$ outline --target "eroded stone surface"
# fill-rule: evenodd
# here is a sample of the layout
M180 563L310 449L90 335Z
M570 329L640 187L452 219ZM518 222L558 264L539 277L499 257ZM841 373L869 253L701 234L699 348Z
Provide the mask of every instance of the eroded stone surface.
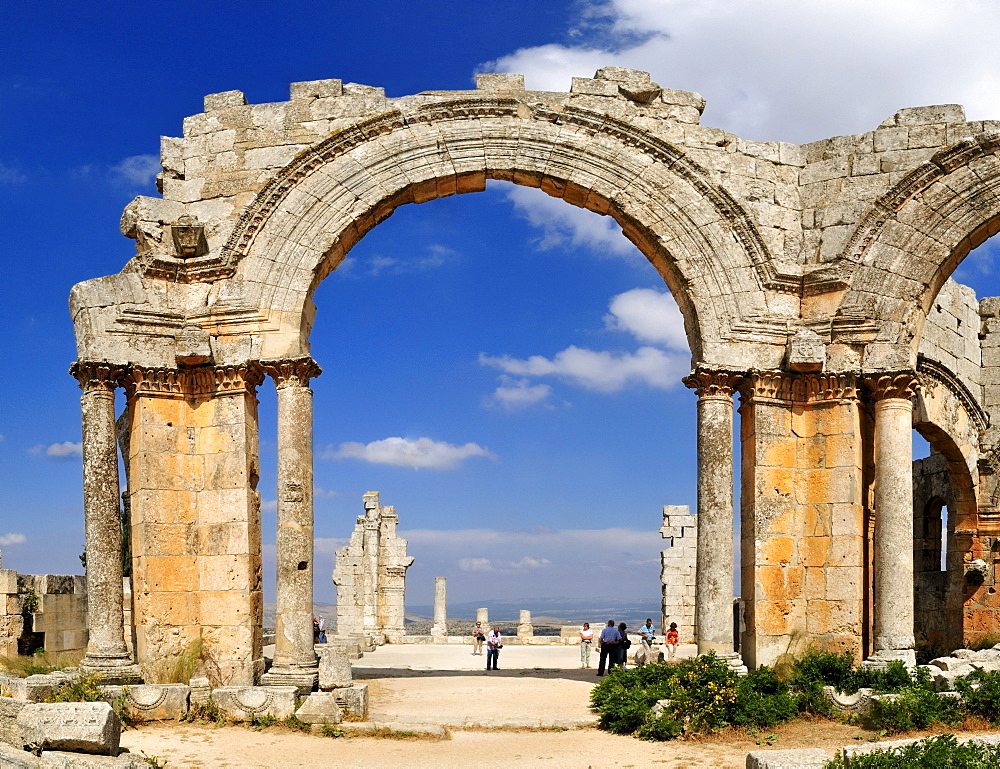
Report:
M33 751L58 750L114 756L118 753L122 726L120 721L109 704L105 702L75 702L71 703L32 703L21 709L17 717L21 746Z

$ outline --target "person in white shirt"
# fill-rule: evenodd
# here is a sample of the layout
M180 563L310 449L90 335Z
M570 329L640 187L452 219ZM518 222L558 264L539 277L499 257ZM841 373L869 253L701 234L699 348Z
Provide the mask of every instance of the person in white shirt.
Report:
M502 647L502 639L499 626L495 626L492 631L488 634L486 643L487 647L486 664L486 670L498 670L497 663L499 651Z
M581 669L586 668L590 668L590 656L593 638L594 633L589 624L585 622L580 631L580 641Z

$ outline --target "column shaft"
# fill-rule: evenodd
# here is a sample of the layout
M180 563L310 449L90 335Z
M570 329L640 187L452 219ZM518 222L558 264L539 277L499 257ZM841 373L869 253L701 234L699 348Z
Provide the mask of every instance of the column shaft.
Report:
M116 379L121 369L105 364L81 363L74 364L71 372L78 380L83 391L81 398L85 533L87 563L88 619L89 638L84 667L100 669L109 680L115 678L114 670L132 666L132 660L128 652L124 637L122 541L118 460L114 406ZM131 679L135 671L126 671Z
M875 516L874 545L874 629L876 657L881 652L889 652L888 657L900 656L891 653L914 649L913 538L912 453L912 417L913 405L909 397L912 393L905 384L901 388L898 376L890 387L876 390L875 417L875 487L874 494Z
M278 444L277 476L278 484L276 548L276 637L273 667L265 677L265 683L291 683L305 687L317 669L312 626L313 602L313 524L312 390L308 387L309 378L319 374L318 366L311 360L295 361L264 364L264 370L275 378L277 390Z

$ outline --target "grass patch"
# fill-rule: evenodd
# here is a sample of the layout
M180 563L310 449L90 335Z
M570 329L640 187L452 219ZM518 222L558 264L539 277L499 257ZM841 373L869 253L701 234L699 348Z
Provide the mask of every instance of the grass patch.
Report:
M901 767L953 767L957 769L995 769L1000 763L1000 746L969 743L959 744L954 735L942 735L929 738L910 745L874 751L870 753L851 756L850 761L850 769L897 769ZM827 764L827 769L843 769L846 765L841 754Z
M84 651L62 652L51 653L41 649L31 655L0 656L0 667L6 672L22 678L37 674L45 674L64 669L77 667L84 657Z

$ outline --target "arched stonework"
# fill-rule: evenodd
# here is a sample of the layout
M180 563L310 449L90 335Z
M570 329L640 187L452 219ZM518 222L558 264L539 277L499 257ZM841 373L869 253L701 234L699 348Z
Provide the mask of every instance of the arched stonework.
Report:
M912 658L912 490L909 483L914 398L923 379L916 421L949 459L964 521L976 517L977 534L955 558L982 550L985 520L976 469L980 453L992 469L996 427L980 447L982 413L1000 412L1000 301L980 305L967 289L941 288L959 260L1000 226L1000 122L968 122L958 105L902 109L871 132L798 145L751 141L700 123L704 98L660 87L644 72L609 66L559 92L527 91L520 75L479 74L476 89L387 98L382 89L330 80L292 84L289 102L252 105L239 90L208 95L203 113L185 119L183 137L161 139L160 198L139 197L124 210L120 229L136 242L136 253L120 273L75 285L69 301L76 334L85 431L102 450L84 453L87 532L118 526L114 446L114 389L125 387L128 497L132 523L136 647L145 676L156 676L156 663L203 643L230 683L261 680L260 506L256 391L266 374L277 384L279 433L278 546L282 640L267 680L308 689L317 676L308 618L311 599L312 545L311 379L321 371L308 355L314 291L361 238L399 206L482 189L490 178L535 187L568 203L614 217L662 277L681 307L696 373L686 379L699 398L699 646L730 654L732 558L711 558L714 543L732 528L732 395L741 395L743 651L750 664L772 664L797 640L879 659ZM135 674L116 625L92 634L86 663L113 679ZM118 555L96 534L87 541L88 563L111 586ZM981 612L963 620L966 631L1000 621ZM875 520L874 574L868 556L870 520ZM941 370L917 369L917 351Z
M866 361L867 365L903 365L905 357L916 355L924 319L941 287L965 256L1000 229L1000 132L980 133L940 150L926 162L911 170L875 201L859 221L841 259L844 263L855 264L849 287L837 312L839 318L860 318L872 326L874 343Z

